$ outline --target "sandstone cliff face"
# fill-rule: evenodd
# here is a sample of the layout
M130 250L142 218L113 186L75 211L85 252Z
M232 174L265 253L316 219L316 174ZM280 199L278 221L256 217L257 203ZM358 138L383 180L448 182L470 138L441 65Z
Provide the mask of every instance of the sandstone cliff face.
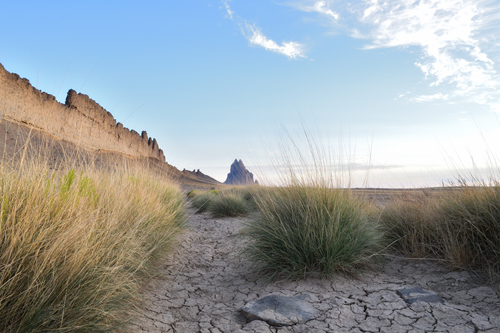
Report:
M112 151L136 157L151 157L165 162L163 151L159 149L156 139L149 138L144 130L140 135L136 131L125 128L121 123L117 123L112 115L93 100L86 95L80 94L73 90L68 92L65 104L58 103L54 96L43 92L33 87L27 79L21 78L16 74L8 72L0 63L0 112L1 116L13 121L29 125L54 137L75 143L89 149Z
M231 166L230 171L224 184L238 185L257 184L259 183L255 180L254 182L253 174L247 170L240 158L239 162L236 158Z

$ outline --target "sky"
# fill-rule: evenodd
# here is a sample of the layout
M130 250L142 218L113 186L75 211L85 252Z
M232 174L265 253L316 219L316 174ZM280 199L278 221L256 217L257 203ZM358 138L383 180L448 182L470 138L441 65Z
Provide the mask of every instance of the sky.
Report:
M363 179L372 187L404 187L437 186L453 178L457 172L481 172L496 165L495 161L500 155L500 1L466 0L325 0L253 1L231 0L152 1L0 1L0 63L8 70L28 79L37 88L53 95L63 104L69 88L88 95L127 127L156 138L169 163L180 169L197 169L223 182L234 159L241 159L258 179L273 179L271 171L280 166L280 140L289 138L304 145L304 129L316 143L340 158L359 182Z

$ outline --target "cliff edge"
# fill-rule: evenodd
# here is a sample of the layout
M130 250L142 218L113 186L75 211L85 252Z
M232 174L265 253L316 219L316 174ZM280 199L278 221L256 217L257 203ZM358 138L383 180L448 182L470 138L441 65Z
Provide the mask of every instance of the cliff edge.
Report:
M0 115L9 120L30 126L58 139L66 140L90 149L116 152L135 157L151 157L165 163L165 157L163 152L159 147L156 139L150 138L145 131L140 134L133 130L128 129L114 119L111 113L107 111L86 95L78 93L73 90L69 90L64 104L59 103L54 96L41 91L32 86L28 80L8 71L0 64Z

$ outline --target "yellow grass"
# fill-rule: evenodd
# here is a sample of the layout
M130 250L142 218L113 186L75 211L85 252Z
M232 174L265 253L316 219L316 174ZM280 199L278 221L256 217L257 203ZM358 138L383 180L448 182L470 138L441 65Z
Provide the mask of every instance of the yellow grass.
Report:
M28 162L24 155L17 163L0 162L0 332L96 332L126 330L127 321L132 318L140 290L147 278L154 274L156 261L165 254L174 236L184 224L184 200L177 187L141 168L130 168L125 165L119 169L80 167L76 169L58 167L59 171L49 171L46 163L35 160Z
M471 269L485 272L497 280L500 275L500 183L496 180L487 182L476 179L470 180L459 178L456 187L445 188L441 191L425 195L409 194L405 197L399 198L386 205L381 214L381 221L385 231L386 239L394 249L403 254L418 258L425 257L434 257L442 260L455 269Z

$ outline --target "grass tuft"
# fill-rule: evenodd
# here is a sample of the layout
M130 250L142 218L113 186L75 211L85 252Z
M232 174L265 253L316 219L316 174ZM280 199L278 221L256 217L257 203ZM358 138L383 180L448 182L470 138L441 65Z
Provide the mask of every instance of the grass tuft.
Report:
M196 196L202 192L200 190L196 190L194 189L192 190L191 190L186 193L186 197L190 199L194 198Z
M249 214L250 209L245 199L240 195L233 193L229 193L225 194L222 194L212 199L212 200L208 208L213 215L217 217L229 217L244 216Z
M191 205L196 209L196 213L202 213L207 211L213 199L217 197L219 193L215 193L210 191L205 191L207 192L202 192L191 198Z
M397 200L386 206L381 215L381 222L384 227L386 238L394 249L406 255L419 258L430 257L441 259L454 269L469 269L485 271L492 277L500 277L500 209L500 184L496 182L486 183L480 181L468 182L462 178L457 187L445 188L437 195L426 197L411 195L405 200Z
M439 198L429 195L413 193L409 193L393 199L382 211L380 218L381 227L383 231L385 243L393 250L401 254L414 258L436 257L442 254L442 240L440 235L439 222L442 221L442 217L439 213Z
M469 268L485 270L496 276L500 276L500 183L488 184L480 183L473 186L462 182L462 187L446 196L442 201L440 207L445 222L441 228L441 234L443 239L445 258L454 268Z
M310 273L319 273L324 276L337 272L354 274L373 262L375 253L380 250L379 243L380 237L368 209L363 202L353 197L348 190L298 186L287 186L261 195L257 200L260 213L260 217L249 222L244 233L250 240L243 253L254 261L261 272L272 278L298 278Z
M305 133L305 144L299 144L289 136L290 142L282 144L280 160L274 162L282 185L274 188L263 187L252 194L258 208L259 215L247 223L243 233L248 239L242 253L253 261L257 269L271 279L284 278L299 278L311 274L330 275L336 272L354 274L371 265L375 260L381 248L381 237L373 209L365 202L354 196L349 188L341 188L343 184L351 184L349 176L335 170L345 170L341 165L343 160L340 156L337 161L330 160L334 155L316 144L309 135Z
M0 332L105 332L126 329L127 324L133 317L143 284L155 271L158 259L163 258L175 235L182 227L185 220L183 198L178 188L167 181L158 178L140 168L136 172L127 167L115 170L84 168L80 170L69 169L50 172L45 164L30 163L22 162L12 166L2 163L0 169Z

